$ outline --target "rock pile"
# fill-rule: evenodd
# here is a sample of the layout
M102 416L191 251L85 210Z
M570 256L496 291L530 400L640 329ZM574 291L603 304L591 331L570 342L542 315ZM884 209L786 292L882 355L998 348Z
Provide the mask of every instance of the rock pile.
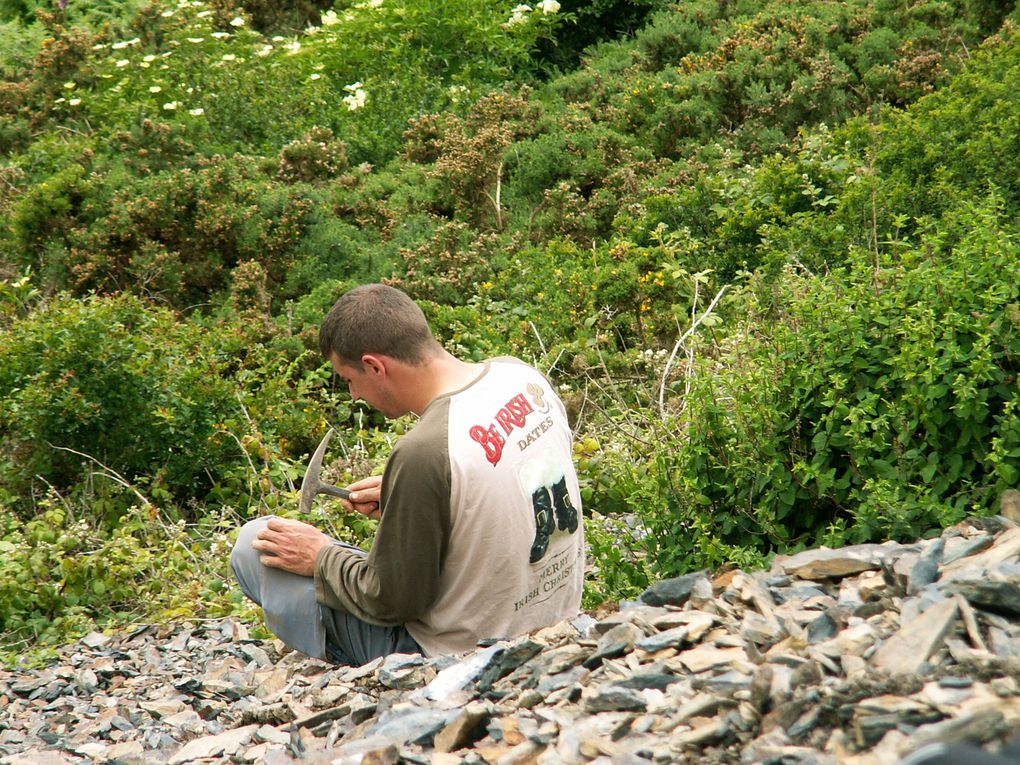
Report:
M776 560L770 571L691 574L660 582L601 621L587 616L520 638L483 645L466 655L428 659L400 654L356 668L331 666L247 637L245 627L232 620L143 628L115 637L93 634L63 651L60 663L42 670L0 672L0 762L4 765L247 763L479 765L639 765L643 763L894 763L928 741L971 741L993 751L1020 730L1020 527L1003 517L971 519L928 541L813 550Z

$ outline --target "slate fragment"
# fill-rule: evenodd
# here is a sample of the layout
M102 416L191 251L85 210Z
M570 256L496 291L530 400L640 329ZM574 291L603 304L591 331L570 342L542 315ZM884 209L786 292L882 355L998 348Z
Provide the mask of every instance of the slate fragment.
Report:
M684 605L690 597L693 588L702 580L707 581L707 571L703 570L676 577L659 581L647 588L640 596L640 601L651 606L663 606L667 605L678 606Z

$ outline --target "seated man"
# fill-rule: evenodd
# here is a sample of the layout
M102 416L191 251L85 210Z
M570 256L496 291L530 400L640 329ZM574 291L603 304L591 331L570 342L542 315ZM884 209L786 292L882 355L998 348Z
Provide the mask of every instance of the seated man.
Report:
M320 327L320 349L352 393L392 419L411 412L420 417L415 427L397 442L381 475L353 483L345 508L381 518L370 553L338 543L307 523L279 518L262 518L244 525L231 556L231 565L243 591L263 608L267 626L288 645L312 656L342 663L360 664L393 652L420 652L428 656L470 650L483 638L509 638L573 616L579 611L583 580L583 534L578 485L572 461L571 434L564 407L548 381L538 371L510 356L471 364L453 357L435 339L420 308L402 291L378 283L352 289L335 304Z

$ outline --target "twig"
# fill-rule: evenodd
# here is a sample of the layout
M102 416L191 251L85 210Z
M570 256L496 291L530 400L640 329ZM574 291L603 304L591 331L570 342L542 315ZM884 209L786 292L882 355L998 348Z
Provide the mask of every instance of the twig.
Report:
M807 273L810 277L814 278L816 276L814 272L802 263L796 255L795 253L791 252L790 257L793 263Z
M547 351L544 343L538 331L536 326L533 321L529 320L529 324L533 331L539 344L543 356L547 355Z
M494 197L486 191L482 192L492 205L494 209L497 230L502 230L501 197L502 174L504 163L501 161L497 169L495 195Z
M103 463L96 458L90 455L68 447L56 446L48 442L47 443L51 448L68 452L86 458L102 468L101 474L128 489L143 503L143 506L153 506L153 503L143 495L126 479L114 470Z
M715 306L729 287L729 285L724 285L717 293L706 310L700 317L696 319L688 329L677 341L673 347L672 351L664 369L661 381L659 395L659 406L661 415L665 417L665 390L670 371L674 360L678 352L688 337L690 337L697 328L712 312Z
M75 515L73 507L68 501L45 477L40 474L36 474L35 477L44 483L60 500L67 511L69 521L74 522L75 518Z
M552 363L548 368L546 372L546 376L550 376L555 369L558 363L564 352L565 351L561 348L557 356Z

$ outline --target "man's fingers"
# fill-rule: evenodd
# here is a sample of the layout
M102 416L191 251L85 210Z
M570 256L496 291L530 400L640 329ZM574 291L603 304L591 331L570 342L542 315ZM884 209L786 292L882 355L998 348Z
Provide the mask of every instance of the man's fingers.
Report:
M275 555L263 553L260 557L260 562L267 567L276 568L284 568L283 560Z

